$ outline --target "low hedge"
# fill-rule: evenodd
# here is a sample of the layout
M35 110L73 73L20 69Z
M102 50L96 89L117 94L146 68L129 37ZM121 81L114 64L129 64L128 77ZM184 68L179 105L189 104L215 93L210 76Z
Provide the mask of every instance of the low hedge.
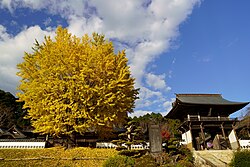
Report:
M123 150L119 152L118 155L122 155L131 157L136 158L138 158L144 155L149 151L147 150Z
M131 157L121 155L117 155L112 157L111 157L107 160L105 162L103 166L104 167L133 167L135 163L135 160Z
M250 165L250 151L248 150L244 150L235 152L234 153L233 159L232 159L230 164L228 164L232 167L249 167Z

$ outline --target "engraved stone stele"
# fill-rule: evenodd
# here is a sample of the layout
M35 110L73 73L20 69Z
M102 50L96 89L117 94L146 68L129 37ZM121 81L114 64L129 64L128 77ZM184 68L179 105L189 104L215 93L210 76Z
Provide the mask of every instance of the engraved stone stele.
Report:
M154 154L158 154L162 153L162 139L160 130L160 126L158 125L150 125L149 129L149 133L150 149L150 153Z

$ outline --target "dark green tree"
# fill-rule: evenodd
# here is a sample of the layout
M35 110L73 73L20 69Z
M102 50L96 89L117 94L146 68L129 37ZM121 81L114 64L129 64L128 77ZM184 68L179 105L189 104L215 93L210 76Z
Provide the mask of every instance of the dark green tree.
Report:
M22 109L23 103L15 101L18 99L10 93L0 90L0 127L3 128L9 128L14 125L17 125L23 128L29 125L29 120L26 120L23 118L26 114L26 110L24 110Z
M245 112L245 113L244 117L240 120L237 131L238 138L247 140L250 139L250 107L248 107Z

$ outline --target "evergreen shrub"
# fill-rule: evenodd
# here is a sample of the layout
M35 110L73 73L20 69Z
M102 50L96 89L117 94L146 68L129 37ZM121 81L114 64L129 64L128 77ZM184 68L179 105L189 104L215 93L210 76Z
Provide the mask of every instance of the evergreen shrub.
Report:
M118 153L120 155L128 156L136 158L138 158L146 154L148 150L123 150Z
M102 166L105 167L133 167L135 163L134 159L131 157L120 155L116 155L112 157L111 157L105 161L104 165Z
M184 147L180 147L178 151L178 153L182 155L183 156L185 156L185 160L192 163L194 162L194 158L192 153L188 148Z
M230 166L233 167L249 167L250 165L250 151L248 150L244 150L240 151L234 152L234 156L232 160L231 161Z
M158 166L158 165L155 160L151 155L145 155L141 157L136 159L135 166L133 167L154 167Z

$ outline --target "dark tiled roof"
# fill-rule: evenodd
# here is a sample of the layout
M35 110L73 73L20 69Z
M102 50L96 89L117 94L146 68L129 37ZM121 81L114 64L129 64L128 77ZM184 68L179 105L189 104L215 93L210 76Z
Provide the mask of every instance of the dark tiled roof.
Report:
M173 104L173 106L169 113L165 116L168 118L176 119L180 119L182 120L187 117L187 114L192 115L197 115L198 113L202 116L208 116L208 113L211 112L211 116L219 116L217 115L224 116L228 116L236 111L240 110L241 109L246 106L250 102L233 102L225 99L219 94L176 94L176 100Z
M3 136L11 136L13 138L26 138L26 137L19 128L14 125L12 127L7 130L5 129L0 129L0 138Z
M247 104L249 103L235 102L229 101L225 99L220 95L222 94L176 94L176 99L183 103L194 104L201 104L210 105L208 104L215 105L236 105L243 104Z

